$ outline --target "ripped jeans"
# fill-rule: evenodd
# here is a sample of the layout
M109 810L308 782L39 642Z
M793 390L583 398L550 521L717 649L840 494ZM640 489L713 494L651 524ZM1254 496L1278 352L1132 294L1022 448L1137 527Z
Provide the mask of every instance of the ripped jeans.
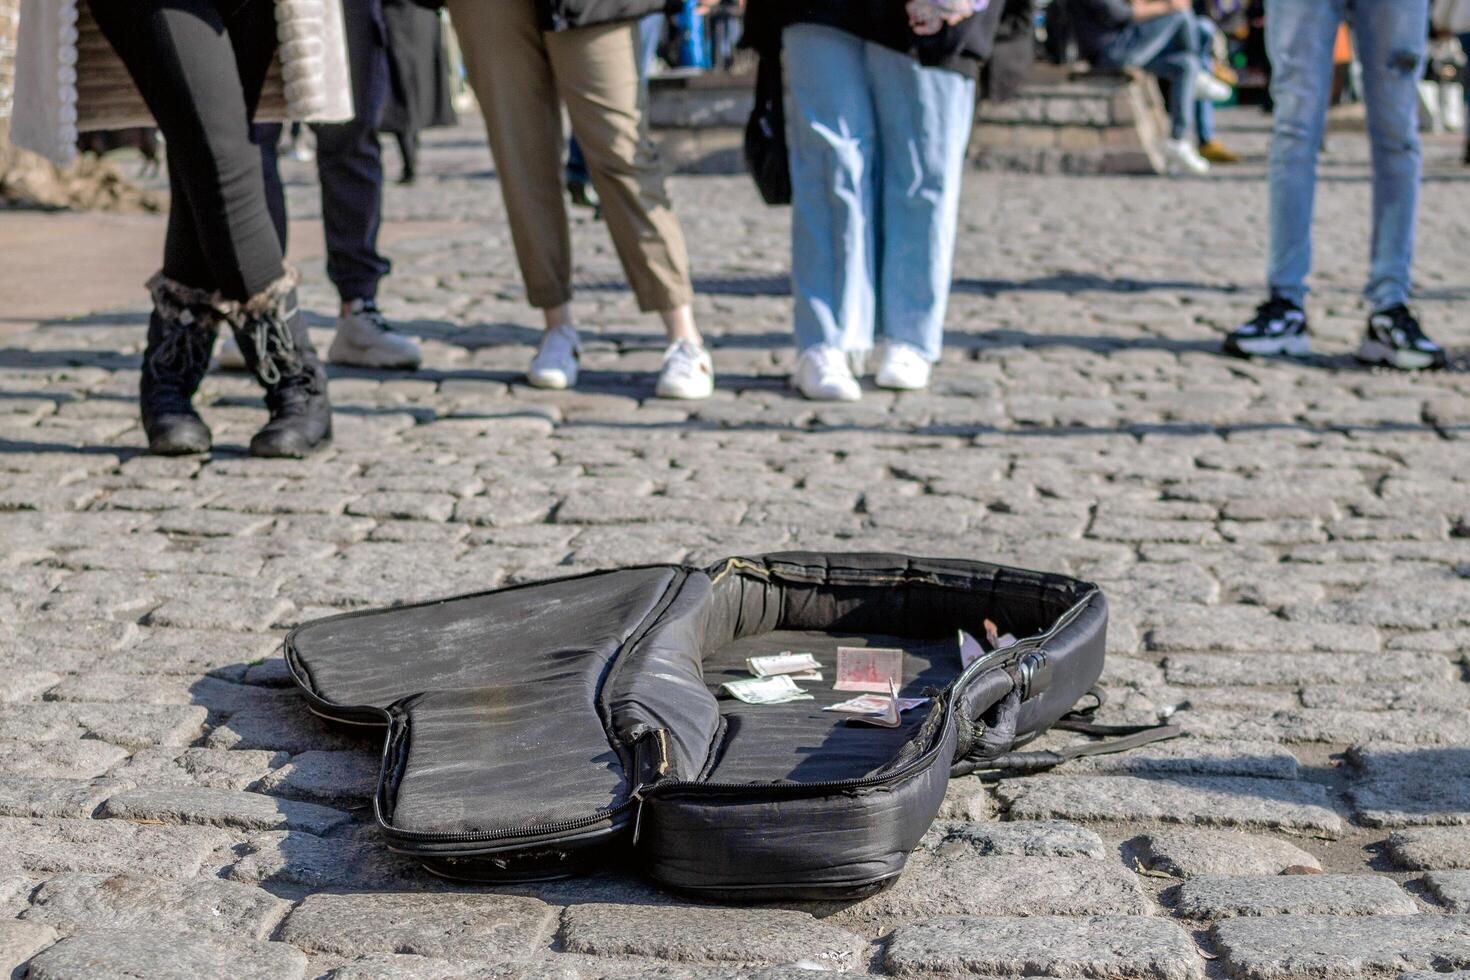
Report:
M1409 300L1421 169L1417 83L1425 67L1429 0L1266 0L1266 40L1273 71L1271 89L1275 110L1269 169L1270 233L1268 280L1272 291L1303 304L1312 257L1311 235L1318 155L1322 144L1333 75L1333 49L1339 25L1347 19L1362 68L1373 168L1371 265L1366 294L1376 311Z

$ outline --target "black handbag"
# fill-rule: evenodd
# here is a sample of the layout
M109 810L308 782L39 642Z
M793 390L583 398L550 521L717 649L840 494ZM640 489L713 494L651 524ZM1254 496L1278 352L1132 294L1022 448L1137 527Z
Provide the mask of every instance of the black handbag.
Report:
M744 139L744 149L747 166L765 203L775 206L791 204L792 190L784 110L784 83L780 51L761 54L758 66L755 91L755 105L747 122Z
M527 881L569 875L632 852L647 874L662 885L712 900L853 899L894 880L938 811L951 775L987 769L1036 769L1177 734L1177 729L1150 729L1110 744L1093 743L1058 752L1013 752L1046 730L1079 721L1089 734L1122 734L1068 715L1102 672L1107 606L1096 586L1072 578L969 561L870 554L787 553L725 560L707 568L661 565L602 572L411 606L342 615L297 627L286 639L287 665L314 713L383 737L384 755L374 810L387 844L447 878L484 881ZM839 645L902 650L902 695L927 699L893 727L868 727L828 708L852 695L831 689ZM745 676L749 657L810 650L827 680L803 685L811 699L761 706L719 698L720 684ZM1020 640L967 662L959 653L956 630L980 631L987 616Z

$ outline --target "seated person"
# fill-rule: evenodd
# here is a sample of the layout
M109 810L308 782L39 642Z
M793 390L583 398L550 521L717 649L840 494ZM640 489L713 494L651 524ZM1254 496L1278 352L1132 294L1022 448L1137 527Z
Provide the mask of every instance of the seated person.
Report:
M1202 69L1199 31L1190 0L1071 0L1077 40L1082 56L1099 68L1137 67L1149 72L1166 82L1166 97L1170 118L1170 135L1161 148L1172 172L1208 173L1210 165L1200 154L1191 133L1196 97L1217 98L1225 85Z

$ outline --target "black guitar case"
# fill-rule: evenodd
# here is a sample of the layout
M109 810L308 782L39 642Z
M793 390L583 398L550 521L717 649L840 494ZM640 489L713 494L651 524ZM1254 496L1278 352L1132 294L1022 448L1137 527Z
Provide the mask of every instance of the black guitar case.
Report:
M337 722L387 729L375 813L389 845L446 877L483 881L525 881L567 875L632 848L637 865L663 886L721 900L854 898L873 892L894 879L935 816L951 775L1018 761L1061 761L1051 753L1007 754L1061 720L1095 684L1103 667L1107 605L1096 586L1070 578L970 561L867 554L786 553L725 560L707 569L662 564L602 572L409 606L337 616L299 626L286 638L286 663L315 713ZM865 725L821 708L854 696L832 690L838 645L903 649L903 695L931 698L891 729ZM825 681L801 684L816 699L758 706L718 696L721 683L747 676L746 657L809 650L822 664ZM982 637L985 618L1021 640L961 667L956 630Z

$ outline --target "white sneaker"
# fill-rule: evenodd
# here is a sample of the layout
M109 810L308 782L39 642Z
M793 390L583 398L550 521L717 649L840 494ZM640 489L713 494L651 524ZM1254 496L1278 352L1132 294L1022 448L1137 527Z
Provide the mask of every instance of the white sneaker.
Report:
M1232 97L1234 91L1232 87L1217 77L1210 71L1201 69L1196 75L1196 94L1197 98L1217 103L1226 102Z
M903 343L889 343L885 347L875 379L878 386L888 389L901 390L921 390L929 385L932 364L916 349Z
M670 345L665 352L662 369L656 387L656 395L662 398L692 400L707 399L713 394L714 376L711 356L703 346L688 340L681 340Z
M576 329L571 324L563 324L546 332L527 372L527 378L530 384L539 388L560 390L575 386L578 374L581 345Z
M215 353L215 366L218 370L231 371L244 371L248 369L242 352L231 330L227 328L221 331L221 338Z
M360 299L350 304L348 313L338 317L336 333L328 351L328 360L335 364L367 368L413 370L420 366L422 358L417 344L407 337L397 334L372 301Z
M848 359L843 352L830 345L818 345L801 352L791 378L791 384L807 399L823 401L858 401L861 397L861 388L853 374Z
M1169 139L1163 143L1162 149L1170 174L1185 173L1202 177L1210 172L1212 166L1200 154L1193 141L1186 139L1177 140Z

